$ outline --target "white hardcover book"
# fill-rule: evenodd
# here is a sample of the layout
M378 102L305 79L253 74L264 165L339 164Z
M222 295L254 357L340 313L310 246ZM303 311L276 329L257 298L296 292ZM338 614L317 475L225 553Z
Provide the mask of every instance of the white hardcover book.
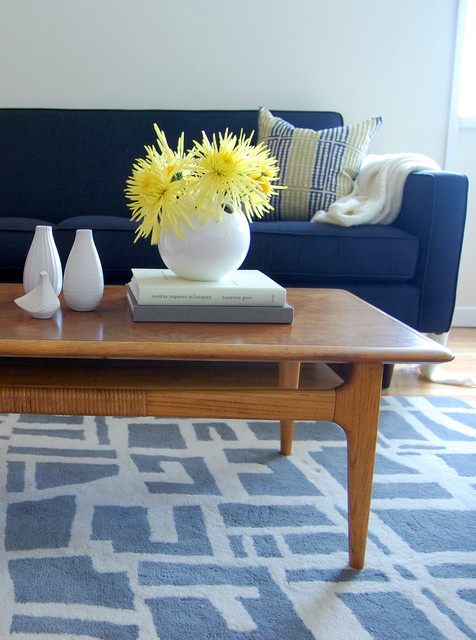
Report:
M238 270L231 275L218 281L196 281L184 279L176 275L170 269L152 269L132 268L132 280L128 284L139 305L199 305L262 306L283 306L286 302L286 289L258 270Z

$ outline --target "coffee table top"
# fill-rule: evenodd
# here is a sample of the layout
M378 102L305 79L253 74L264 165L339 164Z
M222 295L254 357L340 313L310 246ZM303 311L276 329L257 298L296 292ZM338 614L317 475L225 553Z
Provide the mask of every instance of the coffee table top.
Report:
M335 289L288 289L288 302L295 307L294 324L163 323L133 322L126 303L124 286L105 286L104 298L94 312L78 312L68 309L63 300L60 310L49 320L33 319L13 302L25 292L21 284L0 284L0 356L135 358L139 359L269 361L376 362L404 363L417 362L444 362L454 358L450 351L346 291Z

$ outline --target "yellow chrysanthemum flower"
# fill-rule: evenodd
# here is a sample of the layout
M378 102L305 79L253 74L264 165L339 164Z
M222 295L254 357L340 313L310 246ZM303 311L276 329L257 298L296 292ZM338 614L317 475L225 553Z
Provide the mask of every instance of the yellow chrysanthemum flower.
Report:
M190 154L183 155L183 133L179 141L176 153L169 147L164 133L155 125L159 150L154 147L145 147L147 154L145 159L138 159L133 166L132 176L127 179L126 197L132 201L127 205L132 211L131 220L141 222L136 230L136 240L141 237L147 238L151 234L151 244L157 244L161 231L169 233L172 228L181 238L179 221L184 220L191 226L187 212L188 208L185 204L183 198L186 185L184 177L190 170Z
M130 201L127 206L132 210L131 220L140 222L136 230L136 239L151 236L151 244L157 244L161 233L173 231L181 238L180 226L183 221L191 227L201 211L221 217L223 208L227 201L242 209L250 221L255 217L262 217L263 213L272 208L268 199L282 187L271 184L277 179L278 169L275 159L270 156L269 149L262 143L255 146L250 143L252 135L247 138L242 132L238 138L227 130L217 138L214 134L211 143L204 132L202 143L195 142L192 150L184 154L183 132L179 139L176 152L169 147L164 132L154 125L157 136L157 147L145 147L147 157L135 160L131 176L127 180L126 196Z
M266 210L270 209L269 197L274 194L277 187L271 185L271 181L275 180L278 172L275 159L270 157L268 148L261 144L253 147L250 135L247 139L242 132L239 138L226 130L224 135L219 134L218 141L214 134L211 143L204 131L202 143L195 142L194 157L195 161L194 176L190 184L191 191L196 194L196 208L201 209L209 208L211 202L215 203L213 214L221 215L220 207L223 202L230 201L239 208L243 207L248 218L261 217ZM266 174L266 183L261 180Z

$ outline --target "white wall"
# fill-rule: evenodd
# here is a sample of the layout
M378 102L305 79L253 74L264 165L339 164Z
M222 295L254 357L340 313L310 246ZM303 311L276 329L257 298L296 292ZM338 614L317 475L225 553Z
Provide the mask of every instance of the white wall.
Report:
M346 123L381 114L384 123L371 146L371 153L413 151L429 155L444 165L449 110L457 0L291 0L0 0L0 107L195 108L256 108L261 105L277 109L328 109L342 112ZM476 295L470 292L464 302L476 309Z

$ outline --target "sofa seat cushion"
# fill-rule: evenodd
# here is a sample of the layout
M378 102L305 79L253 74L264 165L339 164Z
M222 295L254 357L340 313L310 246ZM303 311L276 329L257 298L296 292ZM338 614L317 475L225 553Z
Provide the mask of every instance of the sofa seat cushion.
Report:
M5 275L10 274L12 279L17 279L19 273L22 273L26 257L32 241L36 225L51 225L50 222L38 218L16 217L0 217L0 268Z
M75 238L76 229L92 229L93 237L102 265L106 284L123 284L131 279L131 267L154 268L161 268L165 266L159 256L157 246L152 246L149 241L140 240L134 243L137 224L124 217L118 216L91 216L86 215L70 217L54 227L54 237L64 268Z
M346 228L322 223L270 221L266 222L256 221L251 223L251 246L243 268L259 268L285 286L290 286L294 283L339 283L374 282L399 283L409 281L415 274L419 252L419 239L409 233L392 226L366 225Z
M83 215L77 216L69 217L55 225L54 229L61 232L66 231L75 231L78 229L90 229L94 231L119 231L134 232L138 224L129 219L121 216L103 215Z

